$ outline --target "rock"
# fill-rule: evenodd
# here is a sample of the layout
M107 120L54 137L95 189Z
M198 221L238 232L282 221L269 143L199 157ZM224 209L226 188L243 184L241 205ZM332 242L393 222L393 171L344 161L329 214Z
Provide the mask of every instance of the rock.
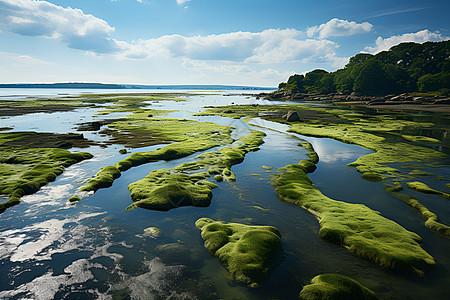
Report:
M445 99L441 99L434 101L433 105L434 104L450 104L450 98L443 98Z
M288 113L286 115L282 116L282 118L289 122L293 122L301 120L300 119L300 118L297 112L295 111L288 111Z
M149 237L155 239L161 235L161 230L159 228L153 227L149 227L145 229L144 230L144 236Z

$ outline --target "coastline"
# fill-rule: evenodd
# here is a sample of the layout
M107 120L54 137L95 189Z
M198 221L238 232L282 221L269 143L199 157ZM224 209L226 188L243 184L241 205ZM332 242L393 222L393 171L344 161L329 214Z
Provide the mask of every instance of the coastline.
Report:
M378 110L390 110L407 111L405 110L435 112L439 113L450 114L450 97L433 95L411 94L407 94L380 96L371 96L336 94L338 93L326 94L317 94L295 93L288 91L279 90L271 93L262 93L255 95L258 98L262 98L267 100L305 102L316 102L331 103L335 105L346 106L355 106L368 108Z

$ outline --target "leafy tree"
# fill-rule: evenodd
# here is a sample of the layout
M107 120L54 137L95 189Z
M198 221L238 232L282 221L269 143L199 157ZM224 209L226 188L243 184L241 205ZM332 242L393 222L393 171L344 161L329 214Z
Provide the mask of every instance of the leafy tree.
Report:
M280 84L280 88L287 89L297 92L316 92L327 93L336 92L347 94L354 92L365 95L378 95L418 91L437 91L450 88L450 40L441 42L429 42L421 44L413 43L403 43L393 47L389 50L381 52L375 55L364 53L358 54L351 58L345 67L332 73L319 69L308 72L305 76L296 74L290 77L287 83Z

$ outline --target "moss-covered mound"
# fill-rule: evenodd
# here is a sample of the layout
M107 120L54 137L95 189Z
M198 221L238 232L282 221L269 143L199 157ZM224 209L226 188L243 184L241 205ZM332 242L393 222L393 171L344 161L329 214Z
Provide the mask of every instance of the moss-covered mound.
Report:
M386 191L393 196L400 199L413 209L419 212L425 220L425 226L431 230L435 231L439 233L448 238L450 238L450 226L440 223L436 214L432 212L418 201L412 197L412 196L400 193L403 189L400 183L396 182L393 184L384 184L383 186Z
M0 213L9 207L19 203L22 196L32 194L36 192L43 186L54 180L63 172L64 168L86 159L94 157L89 153L85 152L81 153L72 153L64 149L46 148L32 148L22 147L4 146L5 141L17 138L16 134L8 134L6 133L1 135L0 144L0 194L9 196L9 200L4 203L0 203Z
M450 199L450 194L439 191L436 190L431 188L427 185L424 183L417 181L413 182L410 182L406 183L406 186L411 189L422 193L431 194L437 195L443 197L447 199Z
M375 293L358 282L348 277L336 274L322 274L313 278L310 285L305 285L299 295L299 299L306 300L373 300L377 298Z
M81 191L95 191L99 189L100 188L106 188L112 186L114 180L120 177L121 173L116 167L112 166L108 166L104 167L96 174L94 178L88 180L87 184L81 188Z
M376 211L372 210L364 205L347 203L331 199L322 194L313 184L307 174L314 170L312 159L302 161L297 165L289 165L280 169L281 174L274 181L277 195L283 200L305 208L319 219L320 226L319 235L326 240L343 246L349 251L359 256L370 259L379 265L386 267L414 273L421 275L424 271L435 265L434 258L420 247L421 238L416 234L407 230L395 222L383 217Z
M189 175L183 174L166 169L161 169L153 171L143 179L128 185L131 192L130 198L135 202L126 209L129 210L139 207L148 209L164 211L183 206L191 206L204 207L209 206L212 196L212 189L218 186L206 180L209 176L206 172L193 175Z
M121 172L125 171L133 167L160 160L170 160L185 157L189 155L231 142L230 131L230 127L222 126L207 122L199 122L186 120L168 119L155 119L141 118L139 113L138 115L129 116L127 120L123 120L112 123L108 126L122 132L128 132L136 134L139 133L140 139L147 140L152 140L157 139L161 143L165 142L168 143L172 141L176 142L154 151L138 152L132 154L112 166L105 167L96 174L85 186L80 189L83 191L97 191L98 189L111 186L114 180L120 176Z
M215 179L219 182L223 180L232 181L236 180L235 174L230 169L232 165L241 163L244 159L246 153L258 150L263 141L265 134L262 132L254 130L248 135L242 138L230 147L223 147L217 151L204 153L196 157L197 160L193 162L183 164L177 167L176 170L183 171L189 171L203 169L207 170L208 174L215 175Z
M236 143L235 147L225 147L217 151L205 153L196 157L196 161L183 164L172 170L166 169L155 170L143 179L129 185L130 197L135 202L126 209L129 210L138 207L149 209L165 211L182 206L198 206L200 207L209 206L212 196L211 190L218 186L206 180L212 175L218 183L224 180L231 181L236 181L234 173L230 169L232 165L242 162L246 153L250 151L255 151L263 141L264 133L257 131L252 131L250 134L242 138ZM97 187L96 176L86 187L90 188L91 182ZM191 173L200 169L205 170L190 175L184 173L186 172Z
M238 118L247 116L258 117L282 123L287 123L282 118L283 114L290 110L298 112L301 122L294 122L288 123L292 126L289 131L304 135L330 138L350 144L355 144L376 152L365 156L348 165L356 167L366 180L379 181L389 176L398 177L400 170L386 165L392 163L417 162L425 162L447 158L446 154L423 146L423 142L440 142L435 139L419 136L406 135L401 132L406 128L409 130L430 127L434 124L402 120L389 115L374 115L362 114L340 109L328 109L313 107L308 107L304 105L285 105L281 106L273 105L256 106L248 105L235 105L222 107L208 107L202 115L218 115Z
M355 167L365 180L376 182L392 179L402 180L406 179L410 180L416 176L434 175L433 173L417 170L418 164L444 159L448 156L443 153L424 146L426 144L439 142L439 140L422 136L416 136L405 134L405 132L413 132L435 125L431 123L424 123L400 119L393 115L356 113L350 110L317 108L304 105L266 105L262 106L244 105L234 105L225 107L208 107L204 114L218 115L239 118L247 116L258 117L282 123L287 123L280 117L290 109L299 113L301 122L292 122L290 131L309 136L332 138L350 144L355 144L374 151L375 153L364 156L348 165ZM411 207L421 212L429 210L409 196L401 195L402 199ZM435 230L446 231L446 225L442 228L436 222L437 218L435 214L432 218L424 217L428 220L426 226ZM393 167L394 163L415 163L409 167L404 167L413 169L406 174ZM315 168L314 156L310 156L307 172L312 172ZM432 191L422 186L421 192L436 193L446 198L448 194ZM314 151L308 155L316 155ZM433 167L427 163L426 167ZM439 162L436 166L442 166Z
M282 250L282 243L279 231L275 227L269 226L252 226L235 223L229 223L227 224L207 218L202 218L196 221L196 226L202 231L201 235L205 242L205 246L211 254L217 256L223 263L233 278L237 281L249 284L261 281L267 279L273 269L275 261Z

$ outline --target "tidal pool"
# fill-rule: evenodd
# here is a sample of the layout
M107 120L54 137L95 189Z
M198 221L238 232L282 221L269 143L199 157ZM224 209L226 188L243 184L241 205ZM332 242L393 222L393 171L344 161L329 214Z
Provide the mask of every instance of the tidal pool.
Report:
M247 153L243 162L230 168L236 175L236 182L219 182L209 207L183 207L164 212L140 209L124 211L132 202L127 186L143 178L153 170L174 168L184 163L193 161L201 152L179 159L148 163L123 172L110 188L102 189L74 204L67 201L90 178L104 166L111 165L125 157L117 152L123 146L115 145L69 150L91 152L95 158L68 167L62 175L35 194L23 197L20 204L6 210L0 217L0 299L34 298L39 299L121 298L126 299L296 299L303 286L318 274L335 273L350 277L376 292L380 299L445 299L450 285L450 240L431 231L424 226L421 216L398 199L386 193L380 182L368 182L355 169L346 165L373 151L329 139L306 137L287 132L287 125L256 119L247 124L241 120L215 116L192 116L207 105L256 104L281 104L238 95L228 95L215 92L208 95L191 94L185 102L160 101L148 108L178 111L163 117L191 119L235 127L231 137L238 139L246 135L252 129L263 131L266 135L259 151ZM308 151L298 145L302 139L309 141L320 157L317 170L309 175L315 185L324 195L340 201L363 204L421 236L423 240L423 248L436 259L437 267L420 278L381 268L369 261L349 253L343 247L323 241L318 234L319 222L303 208L279 201L271 182L278 168L304 160ZM283 244L283 252L277 266L268 280L258 287L252 287L230 280L228 272L219 260L208 253L195 222L202 217L251 225L270 225L279 229ZM4 118L0 120L0 127L12 127L14 131L29 131L64 133L75 132L77 123L101 120L109 116L93 116L97 111L81 109L74 111ZM411 190L404 192L415 196L439 215L445 224L449 224L448 214L450 206L447 199L433 195L421 194ZM448 167L440 161L441 167L422 169L436 174L422 181L444 192L450 176ZM108 138L93 132L81 132L92 140L103 141ZM156 145L144 148L128 149L130 153L155 150L165 145ZM146 230L151 226L160 230L158 235L149 235ZM439 126L445 123L446 116L439 116ZM203 152L215 151L222 147L216 147ZM442 131L440 126L433 135ZM447 147L443 139L442 148Z

